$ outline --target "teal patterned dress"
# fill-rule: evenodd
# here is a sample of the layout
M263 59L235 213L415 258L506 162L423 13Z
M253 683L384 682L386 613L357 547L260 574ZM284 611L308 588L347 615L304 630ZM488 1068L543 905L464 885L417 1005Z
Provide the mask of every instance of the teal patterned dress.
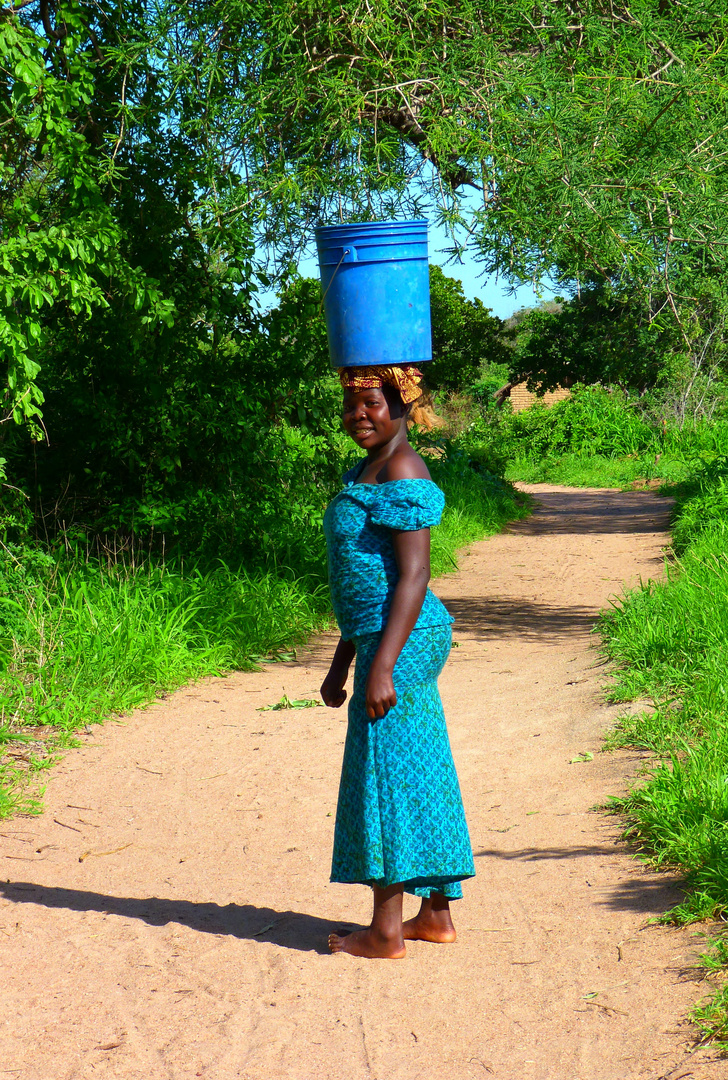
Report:
M345 487L328 507L324 520L333 606L343 638L356 644L356 665L337 809L331 881L384 886L402 882L406 891L428 898L433 891L453 900L462 897L461 881L475 874L471 846L437 683L451 646L451 616L429 589L416 624L392 673L398 702L384 717L371 722L365 710L365 690L368 673L385 627L398 574L390 530L417 530L439 524L445 498L432 480L406 479L375 485L356 483L365 461L344 476Z

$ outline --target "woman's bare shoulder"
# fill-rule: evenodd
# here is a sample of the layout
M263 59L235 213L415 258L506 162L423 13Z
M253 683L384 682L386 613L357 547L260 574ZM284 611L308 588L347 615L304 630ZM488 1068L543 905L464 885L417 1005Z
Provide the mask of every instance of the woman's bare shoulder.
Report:
M394 454L387 462L383 470L384 475L379 479L379 483L405 479L431 479L429 471L422 457L411 448L407 448L401 452Z

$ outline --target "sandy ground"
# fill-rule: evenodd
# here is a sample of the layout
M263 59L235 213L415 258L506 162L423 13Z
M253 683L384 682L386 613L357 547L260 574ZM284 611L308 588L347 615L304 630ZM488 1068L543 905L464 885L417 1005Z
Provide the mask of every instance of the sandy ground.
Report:
M481 1080L621 1080L725 1077L728 1066L706 1047L694 1052L686 1012L709 990L693 964L701 943L696 931L656 927L648 920L680 899L673 880L650 873L618 843L616 821L589 809L624 787L643 762L634 753L599 754L600 737L619 710L603 703L604 676L590 631L599 610L622 584L661 574L669 504L653 495L537 487L538 513L494 539L472 546L457 572L434 585L457 619L454 650L441 682L479 872L454 912L460 936L456 945L409 944L406 961L367 961L325 952L328 930L369 918L369 890L327 882L345 710L256 711L282 697L314 697L324 675L334 639L317 640L298 663L269 665L263 672L206 680L122 721L97 729L49 775L44 816L0 824L1 1077L36 1080L112 1077L128 1080L279 1080ZM588 751L594 760L569 764Z

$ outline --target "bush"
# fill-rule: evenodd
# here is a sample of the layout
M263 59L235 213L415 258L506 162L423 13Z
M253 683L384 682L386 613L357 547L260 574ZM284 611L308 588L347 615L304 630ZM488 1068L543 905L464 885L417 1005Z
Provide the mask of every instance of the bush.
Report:
M531 462L568 453L584 456L599 454L618 456L660 450L660 431L644 419L637 402L618 389L609 389L599 386L574 386L570 397L549 406L539 403L519 413L504 413L502 424L512 458Z

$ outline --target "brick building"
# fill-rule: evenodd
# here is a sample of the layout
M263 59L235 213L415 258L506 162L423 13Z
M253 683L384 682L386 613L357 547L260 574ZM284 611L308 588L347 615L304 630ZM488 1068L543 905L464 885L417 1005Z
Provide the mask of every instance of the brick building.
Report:
M526 382L513 385L508 396L514 412L521 412L541 400L545 405L550 405L558 401L564 400L570 396L570 390L560 386L554 392L547 392L541 397L527 389Z

